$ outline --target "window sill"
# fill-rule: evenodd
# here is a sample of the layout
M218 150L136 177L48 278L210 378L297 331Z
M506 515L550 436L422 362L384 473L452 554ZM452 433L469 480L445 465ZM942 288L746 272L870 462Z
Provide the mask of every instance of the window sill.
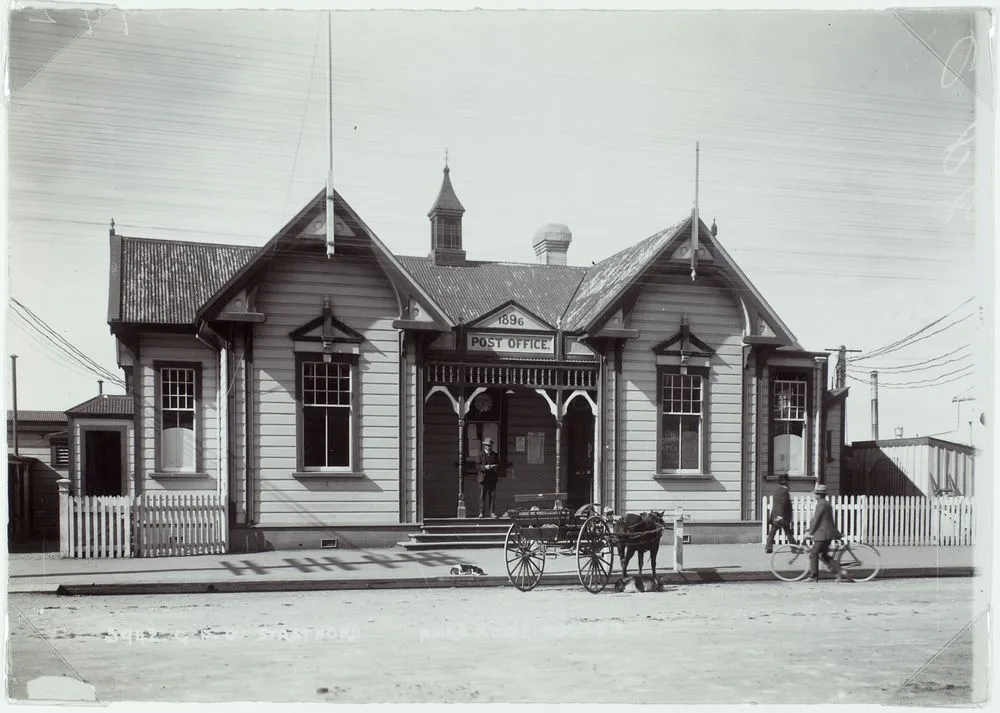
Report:
M654 474L654 479L659 480L712 480L713 476L708 473L680 473L662 472Z
M150 473L150 477L157 479L196 479L213 477L209 473L205 472L160 472L159 471Z
M304 471L293 473L293 477L297 479L353 479L364 478L365 474L361 472L341 471Z

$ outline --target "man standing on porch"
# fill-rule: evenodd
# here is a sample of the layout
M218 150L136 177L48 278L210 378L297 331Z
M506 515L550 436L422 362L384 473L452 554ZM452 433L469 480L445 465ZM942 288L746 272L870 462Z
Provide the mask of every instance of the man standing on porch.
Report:
M481 497L480 518L486 518L488 513L490 518L496 518L495 512L495 492L497 483L499 459L494 449L495 444L492 438L487 437L482 442L482 449L478 461L478 482L481 487Z

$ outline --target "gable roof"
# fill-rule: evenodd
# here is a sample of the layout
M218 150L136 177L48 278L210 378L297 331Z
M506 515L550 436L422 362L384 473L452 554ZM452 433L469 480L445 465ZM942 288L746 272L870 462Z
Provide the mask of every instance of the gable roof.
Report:
M117 304L109 305L109 324L150 324L193 325L198 308L258 251L256 247L247 246L177 241L119 236L111 237L119 242L120 270L112 270L112 278L118 271ZM113 296L117 286L112 285Z
M614 255L595 265L585 279L564 320L564 328L573 331L588 331L596 327L605 314L663 254L689 238L694 216L689 217ZM704 223L698 219L698 242L712 253L718 270L732 282L741 300L745 300L762 313L781 341L794 349L801 349L792 333L736 264Z
M598 263L589 269L564 317L564 328L570 331L585 329L593 319L611 304L623 290L621 286L631 282L662 249L680 226L680 223L665 229L626 249L614 254Z
M399 256L398 261L434 298L456 323L464 324L513 301L551 324L557 323L587 272L585 267L546 265L534 263L523 263L468 261L460 266L437 265L428 257Z
M326 211L327 193L324 188L270 240L253 255L251 259L241 266L201 304L196 313L197 320L224 304L265 269L288 241L294 239L315 218ZM444 311L421 288L402 267L397 259L339 194L334 189L333 194L335 218L345 217L362 231L376 258L383 270L400 278L424 298L426 307L433 316L447 322ZM447 327L455 326L448 322Z
M129 395L116 395L102 394L66 410L66 416L103 416L132 417L134 413L133 397Z

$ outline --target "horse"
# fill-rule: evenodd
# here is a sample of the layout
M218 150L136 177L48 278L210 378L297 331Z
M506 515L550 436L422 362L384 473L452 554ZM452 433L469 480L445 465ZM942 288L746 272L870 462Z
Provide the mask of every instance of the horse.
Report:
M638 514L628 513L614 522L614 530L618 544L619 557L622 563L622 582L627 581L627 566L633 555L638 552L639 556L638 565L639 571L637 586L641 586L644 554L649 551L654 587L657 583L656 572L656 559L662 534L665 524L663 517L665 511L652 511Z

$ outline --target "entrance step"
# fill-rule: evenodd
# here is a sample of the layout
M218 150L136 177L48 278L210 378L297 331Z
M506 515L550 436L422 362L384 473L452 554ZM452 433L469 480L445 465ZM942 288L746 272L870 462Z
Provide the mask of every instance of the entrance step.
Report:
M461 549L478 548L502 548L510 525L510 520L497 519L457 518L429 518L424 521L420 532L410 533L408 541L397 543L407 550Z

